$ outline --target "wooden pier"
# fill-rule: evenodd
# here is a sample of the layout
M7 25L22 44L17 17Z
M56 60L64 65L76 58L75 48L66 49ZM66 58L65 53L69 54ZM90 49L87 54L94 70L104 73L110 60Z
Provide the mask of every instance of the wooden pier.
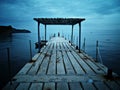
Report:
M114 73L113 72L113 76L111 79L107 79L105 76L107 73L107 67L103 65L98 62L96 62L90 57L84 53L82 52L79 53L68 41L63 38L57 37L53 38L40 50L40 53L38 53L33 57L31 62L29 62L14 76L12 80L12 84L8 83L3 89L4 90L120 90L120 80L118 76Z

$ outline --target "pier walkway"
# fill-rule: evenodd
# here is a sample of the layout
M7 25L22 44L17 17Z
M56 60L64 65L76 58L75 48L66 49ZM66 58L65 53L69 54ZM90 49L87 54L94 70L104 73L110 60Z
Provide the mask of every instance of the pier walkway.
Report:
M12 84L8 83L3 89L4 90L120 90L120 80L117 76L117 75L113 73L114 78L113 78L110 80L106 79L105 76L107 73L107 67L106 67L98 62L95 62L94 60L84 53L78 53L78 52L68 41L63 38L58 37L54 37L56 38L52 38L41 50L40 53L38 53L33 57L31 62L29 62L14 76L12 80Z

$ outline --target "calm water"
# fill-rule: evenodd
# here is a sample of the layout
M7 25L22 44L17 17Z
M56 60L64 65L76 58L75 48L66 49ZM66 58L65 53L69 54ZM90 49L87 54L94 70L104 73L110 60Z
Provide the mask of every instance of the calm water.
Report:
M29 47L29 40L31 40L32 44L32 52L33 56L37 51L35 48L34 44L37 40L37 34L33 33L30 34L26 33L24 34L13 34L13 37L5 38L1 38L0 41L0 86L3 86L8 80L8 71L7 56L7 52L6 48L9 47L10 49L10 57L11 61L12 75L16 74L23 66L24 64L30 60ZM120 40L119 42L120 34L120 30L108 30L100 31L102 30L98 30L94 31L82 31L82 41L81 45L82 47L84 36L86 39L86 47L85 51L94 58L95 58L95 53L96 47L95 49L96 41L97 39L99 42L99 46L101 55L103 62L103 64L112 69L119 74L120 74L120 70L119 72L120 66ZM64 33L62 32L67 39L70 39L70 32L68 33ZM74 41L76 44L77 40L76 39L78 34L77 30L74 34L75 36ZM52 33L48 32L49 34L47 38L49 38L51 34ZM40 38L44 38L43 36Z

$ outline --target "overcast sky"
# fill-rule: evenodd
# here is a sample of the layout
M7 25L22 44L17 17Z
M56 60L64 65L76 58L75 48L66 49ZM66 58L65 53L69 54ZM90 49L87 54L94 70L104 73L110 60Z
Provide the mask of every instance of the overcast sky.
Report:
M64 17L62 18L71 17L81 17L86 18L86 21L83 22L83 26L87 29L99 28L100 29L120 29L120 20L119 22L120 16L120 1L118 0L0 0L0 25L12 25L17 28L34 29L35 26L36 28L36 22L34 21L33 20L34 17Z

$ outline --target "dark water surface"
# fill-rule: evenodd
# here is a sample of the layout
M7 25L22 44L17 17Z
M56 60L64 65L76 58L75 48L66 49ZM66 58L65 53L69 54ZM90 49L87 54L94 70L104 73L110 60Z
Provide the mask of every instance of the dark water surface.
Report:
M7 54L7 49L5 48L9 47L10 49L10 54L11 66L12 76L14 76L25 64L27 62L30 60L30 55L29 50L30 52L29 45L29 40L31 40L32 44L32 54L34 57L34 54L38 52L37 51L35 48L34 44L37 40L37 34L30 33L26 33L24 34L13 34L13 36L12 37L4 38L0 38L0 87L2 87L8 80L9 74L8 76L8 71ZM100 30L96 31L84 31L82 35L82 40L81 47L83 42L84 36L86 39L86 46L85 51L94 58L95 58L96 52L95 54L96 47L95 49L96 44L96 40L100 41L99 42L99 46L102 59L104 65L106 65L108 67L114 69L112 70L119 74L120 74L120 40L120 30L107 30L103 31ZM65 33L63 34L67 37L66 38L71 35L70 34ZM74 37L77 37L78 33L77 35L78 32L75 32ZM75 38L74 40L75 44L77 40ZM49 38L49 37L50 36L46 37Z
M0 40L0 85L3 86L8 80L9 75L8 74L8 62L7 49L5 49L9 47L10 49L10 54L11 68L12 76L14 76L24 65L26 63L30 60L30 49L29 40L31 40L32 50L32 54L33 56L36 52L34 44L36 40L34 36L33 38L33 35L29 33L24 33L26 34L13 34L13 36L12 37L8 37L3 39L2 37Z

